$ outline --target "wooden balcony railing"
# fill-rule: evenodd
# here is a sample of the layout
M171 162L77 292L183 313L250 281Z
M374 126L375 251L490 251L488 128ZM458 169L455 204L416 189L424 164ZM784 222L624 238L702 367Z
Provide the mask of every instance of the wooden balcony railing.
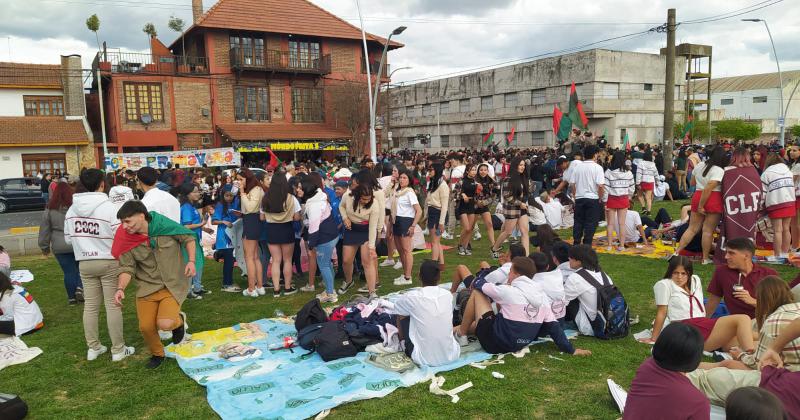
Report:
M153 55L145 53L111 52L99 52L95 60L101 71L109 71L113 73L134 73L168 75L177 75L182 74L189 75L196 74L200 75L209 73L208 66L208 61L206 57L171 55Z
M235 47L230 50L231 65L234 69L302 73L323 75L331 73L331 60L330 55L316 56L301 53L286 51L271 50L258 48L247 48Z

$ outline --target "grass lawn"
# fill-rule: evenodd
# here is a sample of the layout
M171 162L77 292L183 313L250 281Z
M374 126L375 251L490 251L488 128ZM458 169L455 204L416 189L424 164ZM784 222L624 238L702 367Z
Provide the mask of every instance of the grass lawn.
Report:
M217 417L207 404L205 389L184 375L173 360L169 360L157 371L148 371L143 366L149 355L138 331L132 291L124 305L126 344L136 346L137 354L119 363L111 363L109 353L92 362L86 362L86 348L83 334L81 306L68 306L60 269L54 258L28 257L13 259L14 268L29 268L37 278L28 287L44 312L45 329L23 339L28 345L40 347L45 353L28 363L0 370L0 392L18 394L29 403L32 419L113 418L204 419ZM650 347L629 338L611 341L580 337L573 344L592 351L594 356L583 358L561 355L562 362L547 357L559 353L553 344L538 345L524 359L506 358L506 363L492 368L506 376L501 381L492 377L490 371L466 367L445 374L447 390L471 380L475 387L462 393L460 402L452 404L449 399L428 393L426 384L400 389L386 397L348 404L334 409L330 418L396 418L401 415L410 418L532 418L613 419L620 417L606 389L606 378L612 378L627 389L641 361L649 355ZM201 301L187 301L183 306L189 317L190 332L214 329L272 316L277 308L291 315L313 296L308 293L277 299L267 296L256 299L221 292L221 264L210 262L205 267L204 284L214 293ZM655 313L652 286L666 270L665 261L629 256L600 254L601 265L623 292L634 314L640 315L641 323L632 329L638 332L652 321ZM489 245L486 239L473 243L473 257L459 257L454 250L446 252L447 269L443 278L448 280L457 263L474 267L488 256ZM397 289L390 280L400 274L391 268L381 268L382 295ZM711 276L712 267L696 265L695 270L706 285ZM786 278L793 278L795 269L780 267L777 271ZM101 318L101 336L105 345L110 346L105 324ZM678 213L678 202L665 204L674 218ZM417 268L423 258L417 257L414 264Z

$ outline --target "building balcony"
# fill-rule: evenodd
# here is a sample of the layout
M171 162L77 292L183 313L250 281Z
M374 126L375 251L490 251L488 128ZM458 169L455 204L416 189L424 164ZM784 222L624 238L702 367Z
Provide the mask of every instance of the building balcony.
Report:
M96 56L93 67L105 72L133 74L168 75L204 75L209 74L207 57L171 55L153 55L145 53L110 52L101 52Z
M254 49L235 47L230 50L231 67L238 70L264 71L273 72L300 73L320 75L331 74L331 59L330 55L325 55L316 57L305 54L287 51Z
M378 69L380 65L380 60L371 60L370 63L370 72L373 76L378 73ZM390 67L388 63L384 63L384 65L381 74L381 78L384 79L388 78L389 70ZM361 64L361 73L366 75L366 66L363 61Z

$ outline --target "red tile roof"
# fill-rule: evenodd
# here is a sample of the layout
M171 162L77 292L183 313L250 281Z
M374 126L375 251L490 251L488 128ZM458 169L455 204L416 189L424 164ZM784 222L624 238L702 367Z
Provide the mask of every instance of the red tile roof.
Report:
M196 27L216 28L314 36L334 38L361 40L361 29L306 0L220 0L206 12L199 21L187 30L187 33ZM367 33L367 39L384 44L386 39ZM390 48L401 48L403 44L392 41ZM176 46L180 38L171 45Z
M61 89L61 65L50 65L4 62L0 62L0 87L46 88L54 88Z
M81 120L67 120L62 117L29 117L0 117L0 147L40 146L49 145L84 145L90 142Z
M221 133L229 138L233 141L264 141L268 140L272 141L283 140L342 140L351 138L349 131L343 129L339 129L323 124L298 124L276 123L234 123L230 124L221 124L217 126Z

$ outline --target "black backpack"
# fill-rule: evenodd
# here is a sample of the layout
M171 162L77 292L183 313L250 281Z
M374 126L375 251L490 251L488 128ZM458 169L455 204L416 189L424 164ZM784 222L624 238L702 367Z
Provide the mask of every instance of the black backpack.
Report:
M0 419L7 420L19 420L25 418L28 412L28 407L26 403L17 396L13 395L5 394L0 393Z
M314 341L321 329L324 323L319 323L307 326L298 332L297 337L297 345L304 349L309 350L313 352L315 348Z
M310 325L323 323L328 321L328 317L325 311L323 310L319 299L315 298L304 305L298 312L295 319L295 329L299 332Z
M323 324L313 339L313 345L314 349L321 357L326 362L342 358L355 356L360 351L353 342L345 329L343 321L331 321Z
M589 273L585 269L581 269L576 272L597 290L597 317L591 322L595 337L602 339L614 339L626 337L628 335L630 327L629 314L629 308L622 294L616 286L611 284L606 274L601 272L603 283L602 285Z

